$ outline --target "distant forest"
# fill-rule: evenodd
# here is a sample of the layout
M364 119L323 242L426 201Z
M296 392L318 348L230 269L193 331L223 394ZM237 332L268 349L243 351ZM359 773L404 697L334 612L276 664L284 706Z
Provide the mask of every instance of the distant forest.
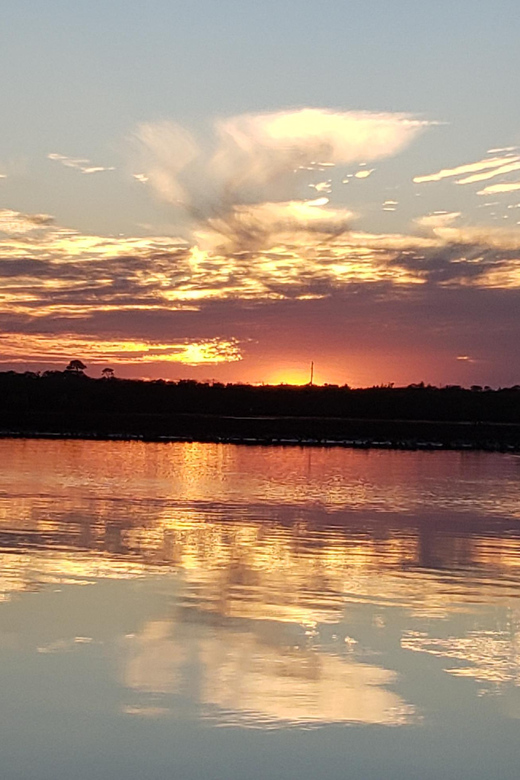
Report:
M498 389L476 386L465 388L458 386L437 387L420 383L405 387L379 386L360 389L334 385L312 386L225 384L217 382L206 383L189 380L170 381L160 380L147 381L116 378L112 369L105 369L102 378L91 378L85 372L86 366L80 361L72 361L65 371L25 372L0 372L0 416L4 426L12 419L22 419L24 415L50 414L55 415L199 415L240 417L335 418L358 420L385 420L520 423L520 385Z

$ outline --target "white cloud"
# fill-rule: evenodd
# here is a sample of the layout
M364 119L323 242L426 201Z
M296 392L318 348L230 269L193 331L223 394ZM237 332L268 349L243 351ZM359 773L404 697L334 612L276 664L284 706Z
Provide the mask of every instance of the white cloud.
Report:
M435 212L431 214L423 216L415 220L419 226L433 230L434 232L441 228L444 228L450 225L454 222L461 216L461 212Z
M265 184L286 176L299 166L332 165L344 165L393 155L409 143L427 124L403 114L356 112L335 112L322 109L307 108L299 110L261 114L247 114L216 122L218 145L212 161L213 168L224 180L244 184Z
M309 184L309 187L315 189L319 193L325 193L329 194L332 189L332 184L331 180L321 181L323 182L313 183Z
M243 228L244 222L258 226L259 205L277 202L294 204L301 196L299 189L306 171L326 170L331 167L378 159L396 154L429 124L404 114L357 112L336 112L323 109L306 108L297 110L258 114L247 114L214 121L211 142L200 144L184 127L172 122L149 123L139 126L132 137L138 173L133 174L139 181L146 181L159 198L183 209L200 227L218 226L227 241L239 227L237 239L243 242L246 238ZM327 181L311 185L320 193L331 191ZM366 169L357 173L357 178L366 178L374 169ZM252 208L251 219L244 217L248 208ZM266 216L271 216L271 205L264 209ZM304 230L308 222L304 216ZM291 222L296 212L293 208Z
M476 194L483 195L503 193L507 193L515 191L520 190L520 182L510 182L508 183L504 183L492 185L488 186L481 190Z
M490 154L499 153L503 153L512 152L518 150L520 147L516 146L509 146L507 147L500 147L489 149L487 153Z
M47 155L48 159L58 162L66 167L79 170L84 174L90 174L115 170L115 166L106 167L93 165L89 159L85 158L73 158L57 153L51 153Z
M364 169L354 174L355 178L362 179L368 178L374 171L376 169Z
M519 170L520 170L520 158L516 158L516 161L500 166L494 170L476 174L461 179L456 182L458 184L469 184L491 179L492 178Z
M510 163L520 161L520 157L498 157L483 159L476 162L465 164L451 168L443 169L436 173L414 177L412 182L416 183L437 182L445 178L453 177L465 174L471 174L490 169L499 168Z

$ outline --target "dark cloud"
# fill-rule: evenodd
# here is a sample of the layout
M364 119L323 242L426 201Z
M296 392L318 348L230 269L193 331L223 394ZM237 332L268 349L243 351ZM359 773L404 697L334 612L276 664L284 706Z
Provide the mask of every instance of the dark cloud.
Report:
M303 365L311 358L326 365L331 380L340 377L352 383L425 380L439 382L515 383L520 356L520 326L517 313L520 302L520 251L510 237L495 233L478 238L460 233L450 240L437 236L379 236L349 233L331 241L309 240L309 234L294 234L292 243L280 244L263 251L204 252L169 239L115 239L80 235L47 225L36 239L12 235L0 242L2 293L0 319L1 333L17 339L27 336L79 338L106 343L110 340L142 342L170 344L173 355L180 345L217 339L232 345L239 341L243 363L219 367L219 375L228 378L256 380L267 378L269 364L295 362ZM148 368L157 375L168 372L159 360ZM129 356L127 371L140 374ZM458 356L470 357L464 366L456 361ZM33 360L28 347L27 362ZM38 356L44 347L38 342Z
M457 243L424 249L420 252L411 250L399 252L390 262L391 265L407 269L429 282L440 284L451 282L463 282L477 280L489 273L501 269L506 269L517 263L520 273L520 248L508 248L492 247L476 243Z

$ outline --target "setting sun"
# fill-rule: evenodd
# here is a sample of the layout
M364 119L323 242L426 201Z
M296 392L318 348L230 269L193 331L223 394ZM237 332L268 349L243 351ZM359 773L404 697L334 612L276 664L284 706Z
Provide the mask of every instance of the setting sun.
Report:
M306 370L302 368L301 370L289 368L280 368L275 370L267 376L266 384L273 385L279 385L283 384L290 385L297 385L302 386L310 383L310 367Z

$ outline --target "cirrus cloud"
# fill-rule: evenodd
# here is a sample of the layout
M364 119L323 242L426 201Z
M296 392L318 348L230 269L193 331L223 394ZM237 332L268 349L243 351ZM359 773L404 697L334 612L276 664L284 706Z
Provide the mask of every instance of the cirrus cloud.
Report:
M93 165L89 159L85 158L74 158L58 153L51 153L46 156L51 160L60 163L65 167L78 170L84 174L91 174L115 170L114 166L104 167L106 166Z

